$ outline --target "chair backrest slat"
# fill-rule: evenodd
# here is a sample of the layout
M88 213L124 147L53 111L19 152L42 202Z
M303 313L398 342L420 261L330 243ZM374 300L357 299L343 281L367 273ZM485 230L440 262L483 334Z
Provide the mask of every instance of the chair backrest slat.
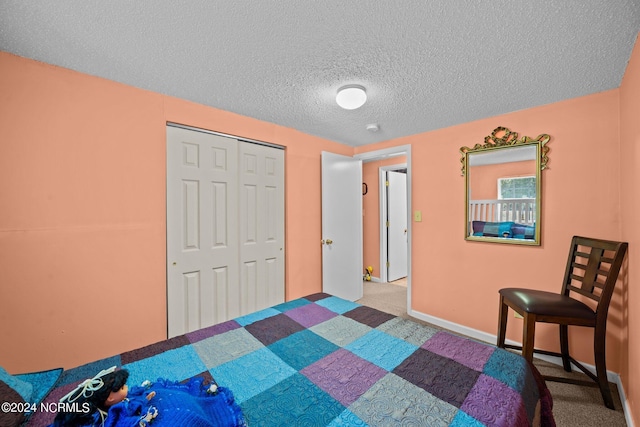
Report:
M570 250L562 293L568 296L571 291L598 302L598 306L608 307L628 245L627 243L611 241L574 236Z
M568 288L572 291L580 294L597 302L601 301L600 300L600 296L586 291L581 288L569 285Z

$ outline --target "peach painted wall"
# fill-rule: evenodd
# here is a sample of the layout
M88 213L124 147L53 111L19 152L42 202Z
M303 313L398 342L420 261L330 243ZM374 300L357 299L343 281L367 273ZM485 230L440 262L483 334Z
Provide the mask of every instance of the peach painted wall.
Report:
M572 235L585 235L616 240L621 238L619 177L620 147L618 128L619 116L619 94L618 89L399 139L394 142L365 147L372 150L407 144L412 144L412 209L422 211L422 222L414 222L412 229L412 305L416 311L495 335L497 330L498 289L509 286L521 286L557 292L560 288ZM542 172L542 245L538 247L464 241L465 181L460 172L460 147L481 143L497 126L505 126L523 136L536 137L544 132L551 136L548 168ZM608 369L620 372L624 325L621 288L614 295L610 316L608 339ZM577 358L588 363L593 363L591 335L576 328L571 330L571 346ZM542 348L557 349L557 328L541 324L537 329L537 342ZM522 322L510 316L507 338L521 342Z
M412 143L412 208L423 212L423 221L413 224L413 310L495 334L499 287L522 286L558 291L571 235L577 234L613 239L624 238L631 242L627 283L633 274L633 264L640 262L633 248L639 240L637 194L640 187L639 154L640 51L636 45L622 88L353 150L285 128L6 54L0 53L0 226L0 341L3 345L0 364L12 372L61 366L69 367L162 339L165 333L165 121L173 121L286 145L287 295L288 300L321 289L320 210L320 150L349 154ZM459 147L479 142L499 125L529 136L551 134L549 168L543 172L542 247L516 246L464 241L464 179L460 174ZM617 289L612 305L607 346L609 369L621 373L636 422L639 417L640 380L637 365L640 343L630 331L640 328L640 318L627 307L640 305L640 295L629 285ZM579 359L592 364L591 337L573 329L571 345ZM556 329L540 326L537 337L541 347L556 348ZM507 338L520 341L521 322L511 317Z
M494 200L498 198L497 180L501 178L531 176L535 175L536 165L536 161L521 161L499 164L469 167L470 189L471 187L470 200Z
M374 268L372 275L374 277L380 278L380 230L379 223L380 219L379 176L379 167L402 164L406 163L406 156L393 157L393 158L363 163L363 182L367 183L368 187L368 192L363 198L363 269L370 265Z
M352 148L282 127L0 52L0 282L0 365L14 373L62 366L68 368L166 338L165 216L166 121L171 121L279 144L286 146L286 297L290 299L321 290L320 209L320 150L351 154Z
M640 263L640 228L637 223L640 212L640 144L640 66L640 44L637 40L620 88L620 103L621 181L622 238L630 243L626 266L628 273L623 289L623 321L624 327L622 339L622 366L620 372L633 421L636 426L640 424L640 357L640 313L640 291L638 287Z

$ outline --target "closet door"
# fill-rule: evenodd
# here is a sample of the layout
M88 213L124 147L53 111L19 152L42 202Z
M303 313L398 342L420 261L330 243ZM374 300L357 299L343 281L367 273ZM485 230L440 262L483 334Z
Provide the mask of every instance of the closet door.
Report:
M167 292L168 336L172 337L234 318L284 301L284 152L280 150L210 133L169 126L167 130Z
M240 144L239 165L240 181L240 280L241 309L242 313L249 313L284 302L284 151L251 143Z
M168 338L226 320L240 315L238 280L239 251L238 246L238 177L238 141L217 135L167 126L167 290Z

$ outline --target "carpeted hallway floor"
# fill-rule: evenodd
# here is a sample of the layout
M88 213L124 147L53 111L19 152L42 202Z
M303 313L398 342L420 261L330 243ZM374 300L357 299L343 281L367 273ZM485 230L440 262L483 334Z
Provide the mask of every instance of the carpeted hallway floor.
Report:
M569 426L592 427L599 427L603 426L612 427L627 426L616 386L611 383L616 411L607 409L604 405L598 388L580 386L548 381L547 385L552 394L554 407L554 416L558 427ZM406 308L407 298L407 287L386 283L364 282L364 297L357 302L391 314L411 319L419 323L426 323L408 316ZM533 362L543 375L561 376L570 375L587 379L583 373L565 373L562 367L537 359Z

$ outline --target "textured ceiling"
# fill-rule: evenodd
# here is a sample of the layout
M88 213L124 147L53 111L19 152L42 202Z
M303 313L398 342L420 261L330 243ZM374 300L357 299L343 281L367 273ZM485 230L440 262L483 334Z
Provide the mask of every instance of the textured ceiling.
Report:
M615 88L619 86L640 26L640 0L394 0L361 1L253 0L55 0L1 0L0 5L0 50L271 122L353 146L360 146ZM369 100L361 109L346 111L335 105L336 89L353 83L366 86ZM376 122L381 128L376 134L364 128Z

